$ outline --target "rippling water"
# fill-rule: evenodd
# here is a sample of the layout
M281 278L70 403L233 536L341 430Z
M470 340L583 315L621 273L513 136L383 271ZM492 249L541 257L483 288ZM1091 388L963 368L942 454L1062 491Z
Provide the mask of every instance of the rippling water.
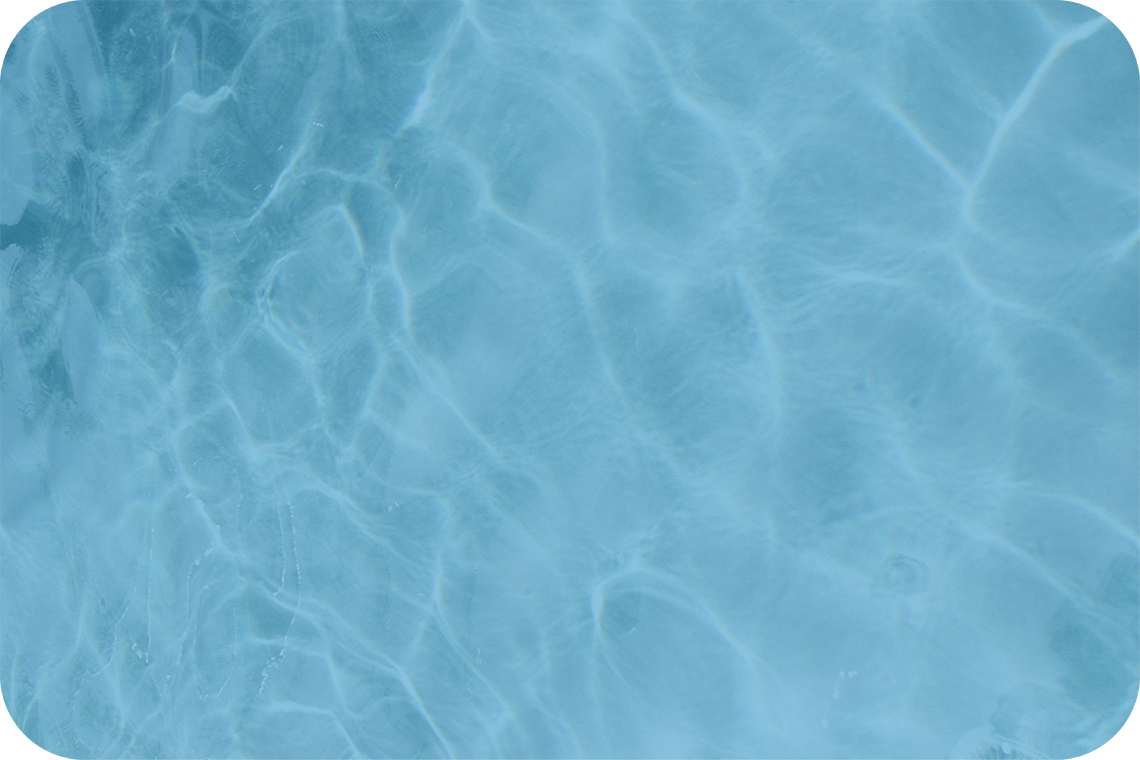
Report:
M1125 722L1138 687L1140 472L1139 75L1126 39L1096 12L1068 3L79 3L59 5L27 24L6 56L0 81L2 156L2 512L0 680L12 718L37 744L66 757L1069 757L1098 747Z

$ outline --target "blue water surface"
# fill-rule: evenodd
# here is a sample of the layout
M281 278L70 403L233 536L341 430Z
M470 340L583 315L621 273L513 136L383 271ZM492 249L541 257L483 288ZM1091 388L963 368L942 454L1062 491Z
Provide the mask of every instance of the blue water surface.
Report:
M13 719L34 742L66 758L546 757L1069 758L1101 746L1124 722L1136 699L1140 669L1140 74L1125 37L1093 10L1062 2L408 3L349 2L75 2L54 7L27 24L6 54L0 84L2 376L0 503L0 686Z

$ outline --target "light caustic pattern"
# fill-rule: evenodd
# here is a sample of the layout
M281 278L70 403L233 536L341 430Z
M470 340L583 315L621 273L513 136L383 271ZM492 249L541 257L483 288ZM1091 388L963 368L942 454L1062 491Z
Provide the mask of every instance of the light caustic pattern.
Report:
M592 756L1033 757L1080 755L1110 738L1132 708L1138 673L1138 74L1120 31L1094 12L1072 3L276 3L67 3L34 19L9 50L0 80L3 174L1 685L13 719L39 744L66 757Z

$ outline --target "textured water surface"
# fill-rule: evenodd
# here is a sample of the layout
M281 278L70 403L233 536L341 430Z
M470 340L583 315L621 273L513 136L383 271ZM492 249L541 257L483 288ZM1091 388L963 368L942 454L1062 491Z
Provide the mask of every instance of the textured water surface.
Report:
M0 85L2 296L0 681L10 714L32 740L65 757L1072 757L1106 742L1133 708L1140 669L1140 298L1138 185L1140 76L1125 37L1094 11L1069 3L356 3L115 2L61 4L28 23L6 55Z

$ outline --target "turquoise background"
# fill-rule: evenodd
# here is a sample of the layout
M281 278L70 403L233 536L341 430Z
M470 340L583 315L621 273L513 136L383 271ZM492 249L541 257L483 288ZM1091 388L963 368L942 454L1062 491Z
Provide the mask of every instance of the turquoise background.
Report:
M1132 50L1115 26L1082 5L1050 2L670 3L84 2L59 5L27 24L6 54L0 80L0 685L12 718L33 741L63 757L543 757L1072 758L1103 744L1127 719L1140 681L1140 77Z

